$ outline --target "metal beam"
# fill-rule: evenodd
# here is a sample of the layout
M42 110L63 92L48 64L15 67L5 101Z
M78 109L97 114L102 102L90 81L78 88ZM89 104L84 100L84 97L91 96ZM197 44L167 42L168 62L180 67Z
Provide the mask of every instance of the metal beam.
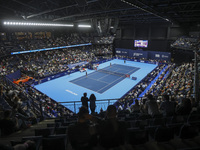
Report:
M71 7L75 7L79 5L77 4L73 4L75 5L66 6L54 9L50 10L48 10L35 14L30 15L26 17L27 19L41 15L48 13L54 12L59 10L66 9ZM92 0L87 2L88 4L94 2L99 1L97 0Z
M34 10L38 10L37 9L31 6L24 3L20 2L16 0L13 0L13 1L22 5L30 8Z
M131 7L133 8L129 8L123 9L125 8L121 9L116 9L112 10L100 11L97 12L97 11L84 14L76 14L68 16L58 18L53 20L54 21L62 20L65 19L74 17L85 16L99 14L104 13L108 13L121 11L128 10L135 10L135 8Z

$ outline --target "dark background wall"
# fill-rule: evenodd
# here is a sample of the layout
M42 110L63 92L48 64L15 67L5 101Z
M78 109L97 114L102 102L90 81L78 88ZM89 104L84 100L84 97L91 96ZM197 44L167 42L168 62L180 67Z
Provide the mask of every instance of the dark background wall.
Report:
M117 30L116 34L115 47L120 48L137 49L139 49L134 47L134 40L148 40L149 43L148 48L142 48L143 50L160 51L170 51L170 44L174 41L179 37L184 35L188 35L189 33L189 29L187 28L176 25L168 24L121 24Z

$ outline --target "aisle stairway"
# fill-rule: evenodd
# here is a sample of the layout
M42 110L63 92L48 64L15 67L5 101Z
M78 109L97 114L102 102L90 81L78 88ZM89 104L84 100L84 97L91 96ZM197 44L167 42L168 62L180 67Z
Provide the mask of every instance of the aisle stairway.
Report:
M34 136L35 134L35 129L37 129L46 128L48 123L49 124L56 122L55 121L55 119L54 118L50 118L38 123L38 124L33 125L26 129L22 130L21 130L10 135L5 137L0 137L0 144L9 145L10 145L10 141L21 141L22 137L30 136Z

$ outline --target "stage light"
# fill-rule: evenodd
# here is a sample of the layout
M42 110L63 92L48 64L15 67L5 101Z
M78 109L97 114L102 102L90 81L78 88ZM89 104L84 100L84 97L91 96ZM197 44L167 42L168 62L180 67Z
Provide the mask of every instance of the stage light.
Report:
M78 25L78 27L89 28L91 28L91 25L80 25L82 24Z
M66 27L72 27L75 25L71 24L58 24L44 23L40 23L26 22L6 22L6 21L2 23L5 25L22 25L33 26L31 25L38 26L51 26Z

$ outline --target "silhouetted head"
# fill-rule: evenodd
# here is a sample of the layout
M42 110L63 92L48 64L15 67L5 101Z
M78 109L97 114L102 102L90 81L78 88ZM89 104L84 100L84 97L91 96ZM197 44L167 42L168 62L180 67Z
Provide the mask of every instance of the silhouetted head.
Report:
M139 102L136 98L135 103L135 105L139 105Z
M117 110L115 106L113 105L109 105L107 108L107 117L110 118L116 118L117 112Z
M154 99L152 94L150 94L146 97L151 101L155 100Z
M96 99L95 95L93 94L91 94L90 97L90 99Z
M83 106L79 108L78 118L81 119L86 119L86 116L89 115L89 112L87 108Z
M12 111L10 110L5 110L4 113L4 118L10 118L10 117L12 113Z
M164 95L163 98L165 101L169 101L169 95Z
M87 95L86 91L83 95L84 95L85 98Z

